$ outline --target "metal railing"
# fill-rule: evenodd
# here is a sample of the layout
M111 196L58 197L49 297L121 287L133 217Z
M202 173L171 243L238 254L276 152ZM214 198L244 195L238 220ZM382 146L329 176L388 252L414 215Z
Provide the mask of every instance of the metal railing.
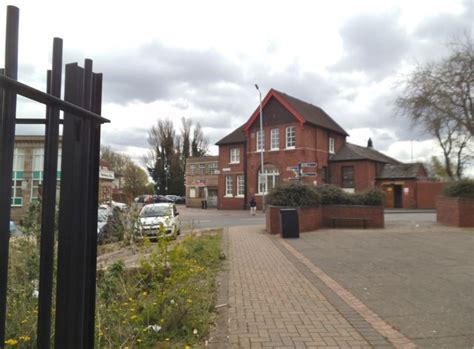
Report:
M65 76L64 101L61 97L62 63L62 39L54 38L52 68L47 74L47 93L43 92L17 81L18 59L19 9L8 5L7 10L5 51L5 67L0 74L0 104L1 108L0 131L0 348L4 347L6 326L9 247L9 234L11 183L16 124L45 124L45 136L43 192L41 206L40 267L37 329L37 348L51 348L53 280L55 245L56 177L59 137L59 125L63 124L61 181L58 224L58 246L54 344L55 348L90 348L94 347L96 262L96 238L101 124L109 121L101 116L102 74L92 73L92 60L86 59L83 69L76 63L65 65ZM21 119L16 117L17 94L47 106L45 119ZM60 111L65 112L62 120Z

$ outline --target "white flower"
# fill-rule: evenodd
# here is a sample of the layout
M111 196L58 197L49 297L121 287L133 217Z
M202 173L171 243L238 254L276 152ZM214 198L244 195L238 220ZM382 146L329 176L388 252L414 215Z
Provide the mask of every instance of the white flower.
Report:
M170 302L171 305L174 305L175 304L175 300L173 299L171 299Z
M198 330L196 329L194 329L193 332L194 335L197 335L198 334Z
M39 294L39 291L35 289L34 291L33 289L32 296L34 298L38 298Z
M158 325L150 325L146 327L146 329L150 329L154 331L154 332L158 332L160 331L162 327Z

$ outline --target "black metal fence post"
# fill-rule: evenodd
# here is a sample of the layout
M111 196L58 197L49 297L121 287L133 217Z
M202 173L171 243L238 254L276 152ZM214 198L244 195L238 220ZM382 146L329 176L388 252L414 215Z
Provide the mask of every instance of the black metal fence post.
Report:
M58 152L59 134L59 118L60 110L56 107L47 106L47 120L45 134L45 146L44 153L42 207L41 216L42 214L40 258L38 322L38 329L37 348L50 348L51 324L52 291L53 287L55 218L57 175ZM62 49L63 45L61 39L55 38L53 44L53 48L52 69L49 74L50 78L48 82L48 93L60 98L61 92L62 64Z
M3 103L1 115L0 146L0 348L4 347L6 323L6 311L9 249L10 230L9 225L10 217L11 183L12 175L15 132L16 106L17 97L16 93L4 88L3 95ZM4 75L15 80L17 79L18 65L18 44L19 12L18 8L8 5L7 10L6 39L5 46L5 66Z
M62 40L55 38L53 48L53 67L47 78L47 94L17 81L18 51L18 26L19 12L17 8L9 6L7 18L5 70L0 69L0 104L1 108L0 131L0 348L4 347L6 329L9 240L10 236L9 229L12 172L16 124L46 125L43 189L40 263L39 302L37 337L37 348L50 348L55 237L54 233L58 146L59 142L59 124L63 124L63 145L59 221L56 301L55 348L94 348L96 261L97 249L96 242L100 140L101 123L110 122L101 116L102 75L92 73L92 60L86 60L84 69L75 64L66 65L65 100L61 100ZM47 105L46 119L16 119L16 98L17 94ZM60 110L64 111L64 118L60 120Z

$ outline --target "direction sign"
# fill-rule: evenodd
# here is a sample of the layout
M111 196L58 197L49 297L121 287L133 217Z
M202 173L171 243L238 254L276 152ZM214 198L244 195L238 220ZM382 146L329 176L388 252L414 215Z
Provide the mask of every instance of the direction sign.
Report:
M302 173L301 175L302 177L311 176L318 176L318 174L316 173Z
M299 170L298 166L294 166L292 167L290 166L285 169L288 171L297 171Z
M317 163L313 162L308 162L310 163L301 163L301 167L304 168L315 168L317 167Z

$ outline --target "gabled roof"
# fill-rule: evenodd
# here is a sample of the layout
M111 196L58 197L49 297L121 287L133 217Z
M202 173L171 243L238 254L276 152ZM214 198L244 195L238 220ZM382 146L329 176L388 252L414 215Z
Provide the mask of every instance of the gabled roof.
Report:
M392 158L383 154L372 148L364 147L353 144L346 142L340 150L328 160L333 161L340 161L363 160L370 160L384 163L395 164L401 164L399 161Z
M245 135L243 131L244 125L242 125L231 133L226 136L217 142L216 145L234 144L241 143L245 143L246 141Z
M279 101L301 124L307 123L327 129L344 135L348 136L347 132L322 109L316 106L281 92L274 89L271 89L262 102L263 109L272 97ZM244 132L247 131L259 116L259 106L257 108L250 118L244 126Z
M381 172L376 178L383 179L389 179L410 178L417 178L420 171L425 169L421 163L410 163L408 164L385 164Z

